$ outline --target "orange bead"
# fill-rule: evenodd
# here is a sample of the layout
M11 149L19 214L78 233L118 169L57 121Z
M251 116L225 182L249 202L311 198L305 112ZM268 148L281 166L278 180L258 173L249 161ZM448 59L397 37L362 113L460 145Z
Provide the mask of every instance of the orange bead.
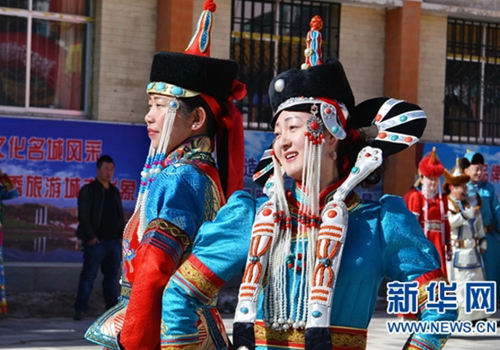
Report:
M337 212L333 210L330 210L327 215L328 215L329 218L333 218L337 216Z
M265 210L264 208L263 215L265 216L269 216L272 212L272 210L268 208L266 208Z

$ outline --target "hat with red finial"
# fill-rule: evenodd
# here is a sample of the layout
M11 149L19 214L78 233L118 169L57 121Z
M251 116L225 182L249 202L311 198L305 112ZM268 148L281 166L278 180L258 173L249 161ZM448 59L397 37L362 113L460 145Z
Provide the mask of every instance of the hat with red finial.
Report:
M216 4L211 0L207 0L204 4L204 8L197 25L197 30L193 36L187 48L184 53L170 52L157 52L154 57L151 70L150 79L151 83L148 85L147 92L182 98L196 96L204 93L214 98L219 102L225 102L231 95L233 91L233 82L238 72L238 64L234 60L210 58L211 32Z
M147 94L159 94L182 100L188 98L199 96L205 101L215 118L217 150L217 161L222 185L228 197L234 190L242 188L243 182L244 158L244 148L243 125L241 114L233 103L233 99L240 100L246 95L246 89L244 84L236 80L239 65L233 60L210 57L211 35L213 20L213 14L216 10L216 5L213 0L206 0L195 32L185 52L158 52L154 55L150 76L150 82L147 87Z
M421 160L418 167L420 172L423 176L431 178L438 177L442 176L444 171L444 166L438 157L436 151L436 147L433 147L432 151Z

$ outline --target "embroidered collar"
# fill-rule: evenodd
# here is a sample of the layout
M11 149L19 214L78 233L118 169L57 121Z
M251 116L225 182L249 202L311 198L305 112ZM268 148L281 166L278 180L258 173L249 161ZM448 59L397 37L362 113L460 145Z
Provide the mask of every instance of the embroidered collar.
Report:
M182 160L195 158L201 155L205 159L214 163L214 161L211 155L211 142L208 136L203 135L189 138L186 140L169 154L166 158L164 162L164 166L169 166L177 163Z

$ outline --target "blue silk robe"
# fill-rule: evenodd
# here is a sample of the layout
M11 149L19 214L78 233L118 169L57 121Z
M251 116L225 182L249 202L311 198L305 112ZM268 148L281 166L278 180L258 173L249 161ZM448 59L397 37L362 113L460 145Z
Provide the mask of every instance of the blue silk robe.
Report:
M494 187L491 183L481 181L476 184L470 182L467 184L468 190L468 200L472 207L476 205L476 194L479 194L482 203L480 209L485 229L487 244L487 248L483 256L486 280L496 281L497 285L497 300L500 300L500 214L500 205Z
M367 330L376 305L379 287L384 277L403 282L418 281L420 293L418 303L419 311L416 317L422 321L457 320L457 310L450 310L441 315L436 311L425 309L427 293L423 292L430 281L446 280L440 268L440 258L435 246L424 236L422 229L415 216L409 211L401 198L396 196L385 195L377 202L362 201L356 194L352 194L345 202L349 211L348 228L332 305L330 331L332 335L333 349L365 349ZM264 289L260 297L256 323L254 323L256 350L274 349L303 349L305 342L305 332L301 330L292 330L281 332L264 327L263 312ZM415 349L441 349L450 334L412 334L404 348ZM294 185L287 196L295 230L298 208L298 198L302 197L299 187ZM323 206L333 195L333 185L321 192L321 202ZM288 295L292 295L291 290L294 271L288 268L287 273L288 286ZM292 254L304 252L292 242ZM297 285L300 277L297 273Z

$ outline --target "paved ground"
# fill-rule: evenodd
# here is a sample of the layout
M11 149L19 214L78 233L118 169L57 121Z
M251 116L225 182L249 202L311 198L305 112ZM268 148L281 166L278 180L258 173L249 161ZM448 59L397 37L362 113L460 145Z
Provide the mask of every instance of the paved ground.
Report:
M0 318L0 349L51 350L68 350L101 349L101 347L92 344L83 339L83 334L94 319L88 318L78 322L67 318L9 318ZM395 320L395 316L388 316L383 310L377 310L369 327L368 344L367 350L382 350L401 349L407 336L403 335L389 335L386 326L386 321ZM500 328L495 335L483 336L453 336L446 345L446 349L463 350L477 349L484 350L496 350L500 348ZM224 318L229 335L232 335L232 315L228 314ZM500 323L500 310L489 319Z

